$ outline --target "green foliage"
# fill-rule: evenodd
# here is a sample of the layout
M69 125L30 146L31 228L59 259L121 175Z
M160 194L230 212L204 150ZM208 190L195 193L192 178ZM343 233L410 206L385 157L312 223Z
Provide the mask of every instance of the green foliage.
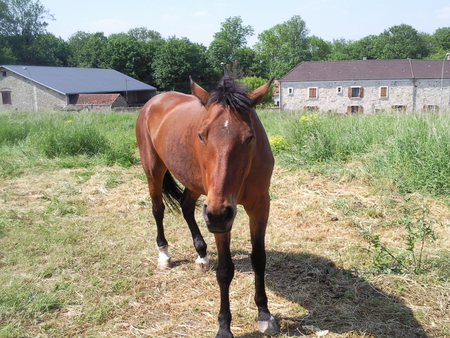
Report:
M411 26L404 24L391 27L379 35L374 42L375 55L377 59L407 59L405 58L420 59L426 57L429 53L429 49L423 36L415 29Z
M384 272L390 272L411 273L420 274L426 272L425 263L425 258L423 255L425 244L434 242L437 237L433 227L437 222L429 217L429 211L426 205L416 206L411 198L407 198L404 203L402 213L400 217L394 221L392 225L400 226L404 226L405 230L405 234L403 237L403 248L395 248L383 243L382 238L380 234L376 234L371 230L360 225L358 226L363 237L369 245L368 253L372 256L374 266Z
M310 31L306 28L306 24L299 15L294 15L291 19L268 30L264 31L258 35L258 41L255 46L255 48L264 64L265 70L263 76L268 78L273 76L280 78L302 61L310 59L307 36Z
M171 37L158 49L153 60L152 65L155 83L160 90L174 90L186 93L190 93L190 87L189 76L192 76L200 85L203 81L207 83L211 82L211 73L208 73L209 66L207 61L206 48L202 45L190 41L186 38L179 39L175 37Z
M248 89L250 91L254 90L267 83L269 80L264 79L260 77L245 77L238 81L244 84ZM269 89L263 99L261 103L262 105L266 104L273 103L272 96L273 96L273 92L274 84L272 83Z
M103 62L106 57L105 52L107 41L107 37L102 33L87 33L80 31L78 31L69 38L68 42L71 53L69 60L69 66L87 68L100 68Z
M221 23L221 28L219 32L214 33L214 38L208 49L208 54L209 60L216 73L222 73L224 65L232 65L234 61L238 61L244 65L245 61L242 55L245 52L239 51L247 44L247 37L252 36L254 32L253 26L244 26L241 16L236 17L230 17Z

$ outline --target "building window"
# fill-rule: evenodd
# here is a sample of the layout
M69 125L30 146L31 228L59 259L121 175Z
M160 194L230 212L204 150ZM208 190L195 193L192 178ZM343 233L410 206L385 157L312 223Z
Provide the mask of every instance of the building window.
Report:
M294 91L294 88L292 87L288 87L288 95L293 95Z
M304 110L310 112L314 112L319 110L319 107L317 106L306 106L305 105Z
M1 94L2 100L2 104L5 105L10 105L12 104L11 97L11 92L9 91L2 91Z
M382 98L388 98L389 91L387 86L381 86L380 88L379 97Z
M2 75L3 77L7 77L7 72L6 71L2 71Z
M439 111L439 106L437 105L424 105L423 110L423 111L428 112L434 112Z
M343 94L343 90L342 86L338 86L336 89L336 93L340 95Z
M318 97L318 88L316 87L309 87L308 90L308 98L311 99L317 99Z
M362 98L363 96L363 91L364 93L363 87L349 87L348 90L348 97L351 98Z
M392 108L392 110L399 111L399 112L406 111L406 105L394 105L390 108Z
M363 106L357 105L351 105L353 106L348 106L347 108L347 112L350 113L362 113L363 111Z

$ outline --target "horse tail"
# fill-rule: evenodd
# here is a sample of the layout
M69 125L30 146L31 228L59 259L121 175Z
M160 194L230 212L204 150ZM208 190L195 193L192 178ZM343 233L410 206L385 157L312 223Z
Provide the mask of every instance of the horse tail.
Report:
M164 176L163 183L163 198L166 204L170 209L172 211L180 212L180 202L183 191L181 187L177 183L169 171L167 170Z

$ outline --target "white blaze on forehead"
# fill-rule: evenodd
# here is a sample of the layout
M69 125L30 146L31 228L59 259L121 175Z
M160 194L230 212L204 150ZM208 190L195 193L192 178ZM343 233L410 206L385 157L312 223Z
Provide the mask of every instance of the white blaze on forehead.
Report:
M224 124L224 128L228 128L229 124L229 123L228 119Z

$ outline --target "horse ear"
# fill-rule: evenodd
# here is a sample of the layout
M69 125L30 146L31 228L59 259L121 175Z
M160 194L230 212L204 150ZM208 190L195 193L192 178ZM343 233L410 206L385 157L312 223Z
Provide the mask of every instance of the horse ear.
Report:
M200 86L196 83L194 81L191 76L189 76L190 80L191 91L192 95L196 96L199 99L203 106L206 106L209 100L210 96L210 94Z
M274 77L272 77L267 83L254 90L248 94L248 96L252 102L252 105L253 107L259 104L262 100L265 95L269 89L274 79Z

